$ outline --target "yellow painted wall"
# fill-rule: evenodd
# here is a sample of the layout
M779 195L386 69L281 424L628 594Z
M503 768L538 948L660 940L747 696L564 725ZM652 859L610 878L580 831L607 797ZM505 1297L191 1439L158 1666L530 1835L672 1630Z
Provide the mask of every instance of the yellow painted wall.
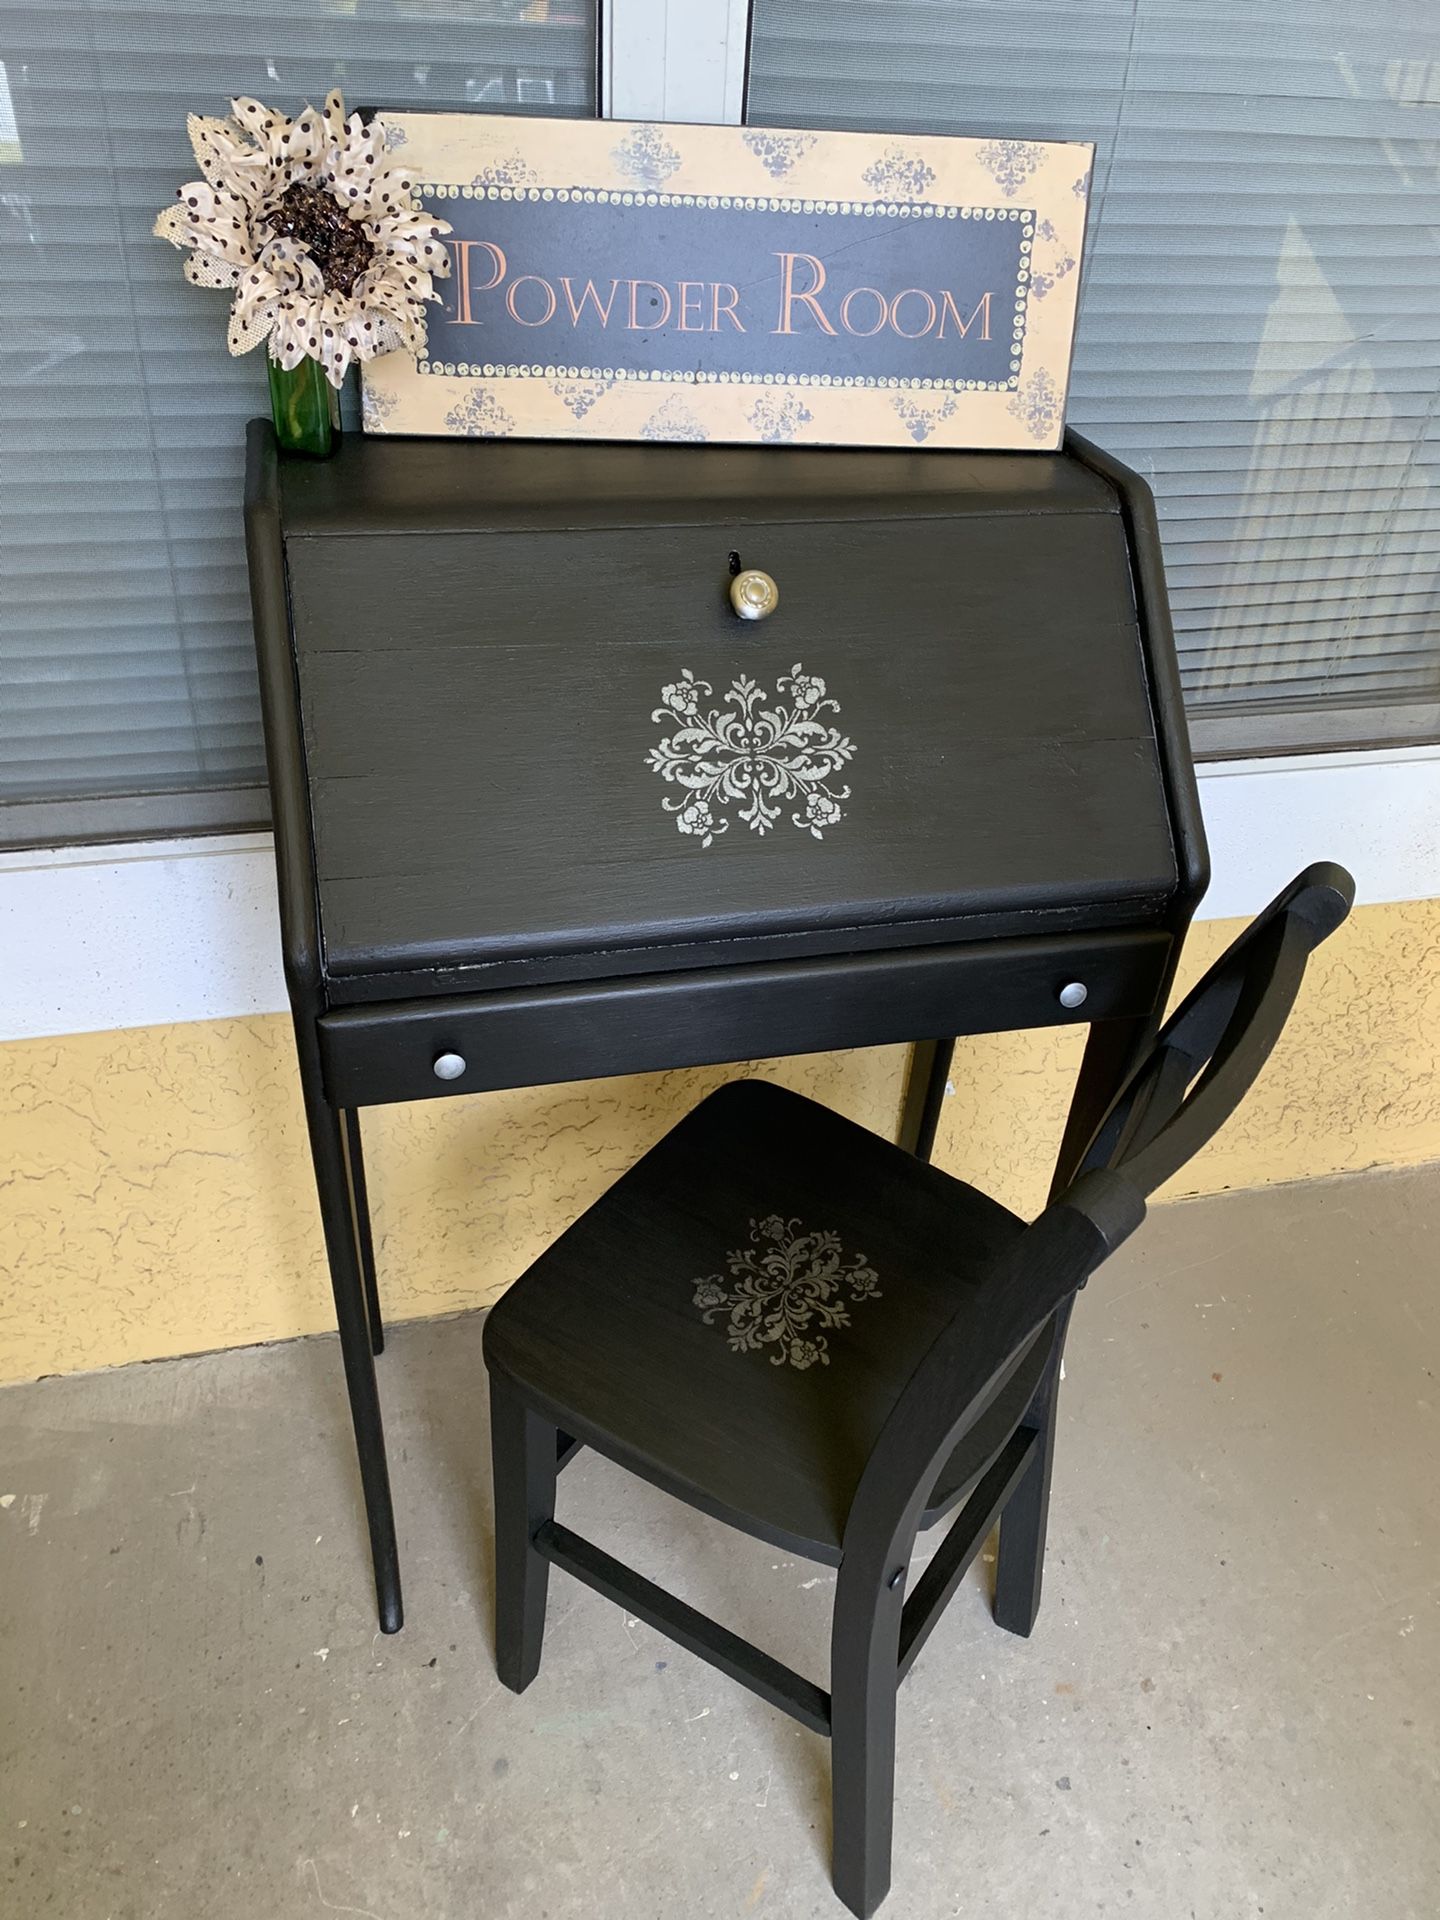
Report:
M0 1379L14 1379L314 1332L332 1325L287 1019L277 1016L14 1043L0 1049ZM384 1300L392 1319L452 1311L490 1301L567 1222L706 1090L742 1069L718 1068L422 1103L366 1114L366 1140ZM1292 1026L1245 1110L1172 1188L1176 1196L1440 1158L1440 900L1364 909L1317 956ZM936 1159L1025 1211L1040 1203L1079 1055L1078 1029L961 1042ZM905 1067L901 1048L770 1062L754 1070L780 1079L875 1127L894 1130ZM1218 922L1194 930L1182 985L1206 965L1237 928Z

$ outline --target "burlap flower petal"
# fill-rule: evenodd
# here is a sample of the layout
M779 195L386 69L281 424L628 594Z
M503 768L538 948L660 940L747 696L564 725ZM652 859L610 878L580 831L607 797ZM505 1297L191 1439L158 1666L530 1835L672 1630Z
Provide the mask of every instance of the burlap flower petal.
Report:
M231 289L235 287L246 271L245 264L223 260L197 250L186 259L182 269L185 277L194 285L211 290Z
M186 210L178 204L172 204L164 209L157 217L152 228L153 235L168 241L177 248L188 248L192 243Z
M265 189L268 162L264 151L243 138L230 121L207 116L191 115L187 119L187 129L196 161L207 184L216 191L227 190L242 197L252 207Z
M391 323L399 337L401 345L408 351L419 353L424 350L427 339L427 325L423 307L418 304L390 315Z
M377 356L401 349L405 344L401 331L388 320L377 316L375 320L374 340L367 358ZM423 339L420 344L424 345Z
M237 357L252 350L269 336L275 319L275 308L273 304L258 309L248 320L242 320L238 312L232 308L227 334L227 347L230 354Z

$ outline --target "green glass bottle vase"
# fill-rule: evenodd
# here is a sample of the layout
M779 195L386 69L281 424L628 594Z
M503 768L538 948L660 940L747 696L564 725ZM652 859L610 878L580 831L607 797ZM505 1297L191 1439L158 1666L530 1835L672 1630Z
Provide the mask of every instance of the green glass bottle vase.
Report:
M273 422L278 444L284 450L316 458L327 458L335 451L339 436L338 396L329 383L319 363L305 357L294 369L287 371L267 356Z

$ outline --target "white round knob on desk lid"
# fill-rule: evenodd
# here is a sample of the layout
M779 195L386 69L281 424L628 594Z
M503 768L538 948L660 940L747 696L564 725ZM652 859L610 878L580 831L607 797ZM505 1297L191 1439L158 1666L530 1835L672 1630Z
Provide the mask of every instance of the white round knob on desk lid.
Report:
M1067 1009L1074 1010L1083 1005L1088 997L1088 989L1082 982L1072 982L1065 985L1059 990L1058 997L1060 1004Z
M433 1063L433 1070L436 1077L444 1081L453 1081L462 1076L466 1070L467 1063L464 1057L455 1052L446 1052L438 1056Z
M768 617L778 605L778 588L772 577L758 569L746 569L735 575L730 584L730 600L735 613L743 619L758 620Z

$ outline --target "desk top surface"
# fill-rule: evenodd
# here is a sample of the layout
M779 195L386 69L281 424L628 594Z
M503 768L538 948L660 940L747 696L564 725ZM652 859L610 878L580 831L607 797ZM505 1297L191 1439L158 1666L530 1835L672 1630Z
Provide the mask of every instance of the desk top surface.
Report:
M1098 474L1068 455L792 448L407 439L351 435L328 461L284 460L280 469L286 537L342 537L384 532L439 532L588 526L906 518L982 513L1117 512L1117 494Z
M311 844L325 972L350 1000L815 951L1158 922L1177 891L1180 873L1124 518L1113 486L1070 456L930 455L416 442L353 441L334 463L281 463L280 505ZM759 624L737 620L726 595L736 561L774 574L781 606Z

